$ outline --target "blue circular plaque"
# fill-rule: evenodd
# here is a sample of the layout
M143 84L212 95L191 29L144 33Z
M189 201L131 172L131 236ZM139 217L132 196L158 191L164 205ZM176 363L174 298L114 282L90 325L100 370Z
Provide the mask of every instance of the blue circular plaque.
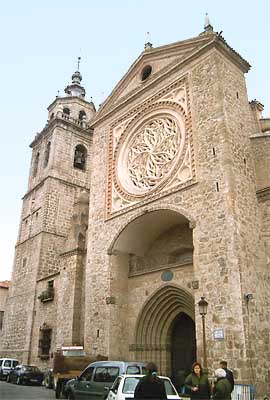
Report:
M165 271L164 271L161 276L162 281L171 281L173 278L173 272L169 270Z

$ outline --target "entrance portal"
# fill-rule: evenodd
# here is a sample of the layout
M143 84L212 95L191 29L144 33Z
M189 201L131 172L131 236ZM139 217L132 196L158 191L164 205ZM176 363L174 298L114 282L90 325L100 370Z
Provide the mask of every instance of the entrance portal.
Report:
M179 373L187 374L190 371L192 362L196 359L196 346L194 316L194 299L190 293L176 285L170 284L158 289L145 305L139 317L136 332L136 343L132 346L135 351L134 360L152 361L156 363L160 373L171 376L179 388Z
M194 322L188 315L184 313L180 313L175 319L172 324L171 343L171 363L172 379L174 383L179 391L184 383L185 378L190 372L192 363L196 361L196 347L195 330L195 326Z

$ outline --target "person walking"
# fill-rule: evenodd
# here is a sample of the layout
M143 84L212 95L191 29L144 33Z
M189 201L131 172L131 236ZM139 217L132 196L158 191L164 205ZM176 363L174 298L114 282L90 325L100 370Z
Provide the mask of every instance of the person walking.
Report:
M213 398L217 400L231 400L231 396L232 388L231 384L226 376L226 372L223 368L219 368L215 371L215 375L217 379L217 380L214 385L213 392Z
M142 378L140 380L135 388L134 399L147 399L166 400L167 398L164 382L157 376L157 366L151 362L146 365L147 374Z
M192 366L191 372L187 377L185 381L185 386L190 392L190 396L191 400L209 400L211 395L211 387L207 376L203 372L203 370L200 364L201 363L195 362Z
M220 362L220 368L224 369L226 373L226 377L229 381L231 384L231 389L232 387L231 391L233 391L234 387L234 379L233 372L229 369L227 367L227 362L223 360L221 361Z

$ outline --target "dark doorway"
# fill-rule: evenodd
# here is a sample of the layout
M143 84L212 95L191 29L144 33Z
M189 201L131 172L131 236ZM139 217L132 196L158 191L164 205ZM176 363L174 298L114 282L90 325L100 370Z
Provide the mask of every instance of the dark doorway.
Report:
M188 315L184 313L180 313L175 319L172 324L171 345L172 379L178 391L180 391L182 386L184 382L185 377L190 373L192 364L196 359L196 347L195 326L194 322Z

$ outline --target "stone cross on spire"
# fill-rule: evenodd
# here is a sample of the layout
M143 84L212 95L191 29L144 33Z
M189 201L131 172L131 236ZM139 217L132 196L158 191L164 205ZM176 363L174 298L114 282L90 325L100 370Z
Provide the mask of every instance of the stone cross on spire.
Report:
M147 50L151 49L153 46L151 42L150 33L151 32L147 32L147 36L145 46L144 44L144 49Z
M204 31L206 32L213 31L213 27L210 22L210 20L208 14L208 13L205 14L204 27Z
M82 57L78 57L77 66L77 71L79 71L80 64L81 58Z

